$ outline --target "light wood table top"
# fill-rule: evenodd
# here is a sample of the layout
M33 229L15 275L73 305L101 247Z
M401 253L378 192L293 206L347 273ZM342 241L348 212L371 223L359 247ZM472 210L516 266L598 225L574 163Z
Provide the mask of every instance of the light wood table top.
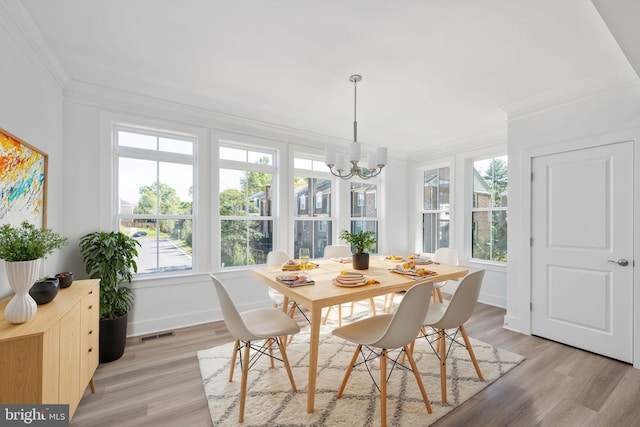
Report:
M383 256L370 256L370 269L357 271L362 273L368 278L374 279L380 283L356 287L341 287L333 284L333 279L343 271L354 271L351 263L342 264L331 260L313 260L319 267L310 271L315 284L306 286L290 287L278 281L277 276L293 274L297 272L284 272L280 267L256 269L253 272L256 277L285 296L284 311L290 298L311 311L308 393L307 410L310 414L314 410L315 388L317 372L317 362L322 308L340 304L363 300L368 298L408 289L417 283L426 282L438 282L461 278L468 274L468 269L463 267L443 264L429 264L421 267L437 273L417 280L409 276L388 272L398 263L385 260Z

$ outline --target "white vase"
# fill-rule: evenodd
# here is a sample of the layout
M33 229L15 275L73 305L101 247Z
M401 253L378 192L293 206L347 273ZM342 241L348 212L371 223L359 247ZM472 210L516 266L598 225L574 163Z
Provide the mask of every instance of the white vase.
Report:
M37 305L35 301L29 294L30 289L38 278L41 266L42 259L36 259L38 260L5 262L6 272L10 284L15 293L14 297L10 301L6 306L4 314L6 319L9 323L16 324L24 323L31 319L35 314L37 310Z

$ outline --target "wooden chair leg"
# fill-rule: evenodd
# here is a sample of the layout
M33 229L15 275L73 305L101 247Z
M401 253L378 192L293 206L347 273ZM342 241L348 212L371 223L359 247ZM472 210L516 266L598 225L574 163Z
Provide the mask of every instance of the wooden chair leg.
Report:
M244 351L244 356L245 360L242 366L242 372L241 387L240 396L239 419L239 423L242 423L244 420L244 413L246 397L246 393L248 374L249 365L250 349L250 342L246 342L246 345Z
M338 304L338 326L341 327L342 325L342 304Z
M297 390L292 372L286 352L286 347L281 345L281 342L280 345L280 349L282 357L290 382L292 386L292 390L295 392ZM286 337L283 338L286 339Z
M415 361L412 354L413 352L413 345L416 343L413 341L410 348L407 346L404 347L404 352L408 359L422 396L428 413L429 414L433 413L429 402L428 397L416 365Z
M387 313L391 313L391 310L392 308L395 295L395 293L391 293L386 295L385 296L385 306L386 304L387 298L389 299L388 306L386 306L386 311Z
M238 350L239 346L239 340L235 340L231 363L230 367L229 380L227 381L232 382L233 380L233 376L235 365Z
M376 311L375 300L371 297L370 299L369 297L372 312L374 316L377 314Z
M351 303L350 316L353 316L354 312L355 302L353 302Z
M267 341L267 345L269 349L269 355L271 368L273 369L275 368L274 364L273 351L273 340L270 338L265 341Z
M445 332L443 328L438 331L439 337L439 344L438 342L440 353L440 367L441 385L442 403L445 404L447 403L446 388L446 351Z
M333 307L334 306L331 306L327 308L327 311L323 321L323 325L326 325L329 315Z
M461 333L463 338L469 354L479 379L483 380L483 377L479 367L478 363L467 335L466 330L462 324L460 327Z
M95 388L94 377L92 376L89 383L92 395L93 394L95 394Z
M381 405L381 427L386 427L386 411L387 389L387 380L386 376L387 360L387 350L383 348L380 357L380 383Z
M438 299L441 304L443 303L443 299L442 295L441 290L440 288L436 288L435 291L438 297Z
M341 397L346 386L351 373L354 366L357 360L359 354L362 347L362 345L358 345L353 355L346 372L339 390L337 395L337 399Z

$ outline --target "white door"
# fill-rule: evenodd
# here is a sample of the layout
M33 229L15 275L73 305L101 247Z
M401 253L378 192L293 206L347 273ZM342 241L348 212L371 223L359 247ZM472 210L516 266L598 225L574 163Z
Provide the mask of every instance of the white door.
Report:
M632 362L633 334L633 171L633 142L628 141L533 158L532 166L532 333L547 338L626 362Z

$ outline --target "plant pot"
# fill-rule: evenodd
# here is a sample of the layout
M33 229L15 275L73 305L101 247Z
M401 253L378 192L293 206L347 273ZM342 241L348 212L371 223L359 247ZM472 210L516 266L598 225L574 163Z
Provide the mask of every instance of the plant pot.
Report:
M48 303L52 301L56 296L58 292L59 286L59 282L57 278L48 278L35 282L29 292L30 296L34 299L37 305L43 305Z
M74 279L73 273L71 272L62 272L55 275L55 276L59 281L59 287L61 288L65 288L69 287L72 283Z
M15 295L7 305L4 312L6 320L12 324L17 324L24 323L31 319L36 313L37 309L37 305L33 298L29 295L29 291L38 277L42 261L42 258L37 260L5 262L6 273L11 287L14 291Z
M369 254L367 253L354 253L352 257L352 261L353 267L356 270L365 270L369 268Z
M107 363L118 359L123 355L126 341L128 314L123 314L125 315L116 318L108 319L100 319L99 330L100 334L99 339L99 355L100 363Z

